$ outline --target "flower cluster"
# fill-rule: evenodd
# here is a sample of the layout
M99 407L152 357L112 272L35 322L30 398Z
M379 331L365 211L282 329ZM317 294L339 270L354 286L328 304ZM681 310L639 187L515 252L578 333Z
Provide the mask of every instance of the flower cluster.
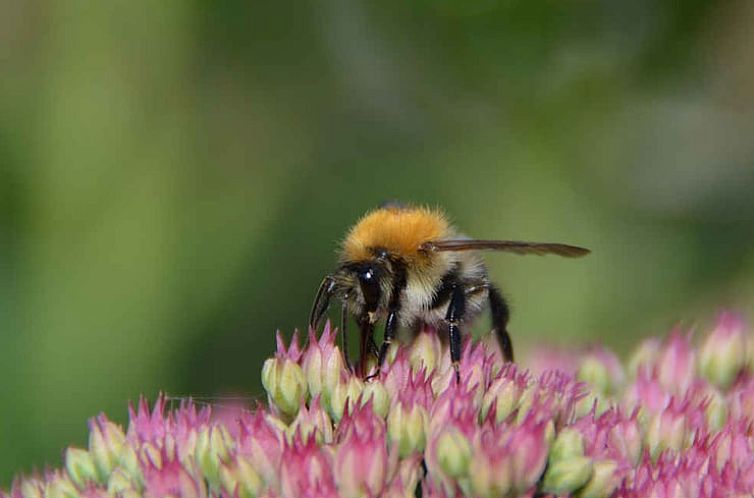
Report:
M492 340L465 341L458 382L443 343L433 330L422 330L410 344L392 345L384 368L366 381L347 370L333 329L328 325L318 339L311 330L305 348L295 336L288 346L278 335L277 354L264 363L262 378L269 405L217 415L186 401L179 409L169 410L161 397L151 409L143 399L131 412L127 431L100 415L90 421L89 449L67 448L64 468L17 480L2 498L187 497L351 498L370 497L515 497L640 498L751 496L754 492L754 369L751 338L742 320L728 313L721 316L716 327L695 348L689 335L674 330L665 341L651 339L641 343L624 367L615 355L599 347L576 353L549 352L535 357L529 370L502 362Z

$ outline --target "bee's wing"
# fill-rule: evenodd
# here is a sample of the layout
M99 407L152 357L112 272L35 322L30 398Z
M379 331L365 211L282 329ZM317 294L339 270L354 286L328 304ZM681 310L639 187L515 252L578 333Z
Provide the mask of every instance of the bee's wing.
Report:
M429 252L456 251L481 250L491 250L509 252L522 255L531 254L541 255L554 254L565 257L580 257L589 254L591 251L585 248L569 245L557 243L547 243L516 241L495 240L451 239L425 242L419 249Z

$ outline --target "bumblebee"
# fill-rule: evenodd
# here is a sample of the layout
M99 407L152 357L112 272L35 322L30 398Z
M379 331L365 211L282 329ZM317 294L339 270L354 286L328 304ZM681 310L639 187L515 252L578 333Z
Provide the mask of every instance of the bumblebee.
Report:
M356 366L359 374L364 375L369 354L377 355L377 369L381 367L389 345L394 340L399 327L414 329L426 324L448 335L450 354L457 380L461 349L461 333L485 307L489 308L493 327L505 361L514 361L513 346L508 332L509 308L499 289L490 280L480 252L486 250L538 255L553 254L568 257L579 257L590 253L588 249L565 244L496 240L475 240L462 235L449 222L444 213L439 210L391 202L367 213L348 232L339 250L339 265L333 273L324 277L315 298L309 320L310 327L318 328L334 297L341 302L341 334L345 359L349 368L346 325L350 314L354 316L361 332L359 361ZM382 347L377 348L374 338L375 323L385 321Z

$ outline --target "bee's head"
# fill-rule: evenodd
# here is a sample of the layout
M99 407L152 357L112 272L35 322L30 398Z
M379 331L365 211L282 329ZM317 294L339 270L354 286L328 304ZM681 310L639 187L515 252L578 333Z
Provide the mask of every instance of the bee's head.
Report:
M371 259L355 262L347 262L341 265L334 276L336 283L336 291L347 304L351 311L358 316L367 316L372 322L376 320L379 312L386 308L392 284L392 273L390 263L385 259L377 257Z
M333 274L325 278L315 299L310 318L310 325L316 328L326 311L329 304L330 297L335 297L341 300L350 312L358 317L366 318L373 323L384 313L388 306L393 290L396 271L401 265L398 261L392 259L385 250L373 250L371 258L355 261L343 261Z

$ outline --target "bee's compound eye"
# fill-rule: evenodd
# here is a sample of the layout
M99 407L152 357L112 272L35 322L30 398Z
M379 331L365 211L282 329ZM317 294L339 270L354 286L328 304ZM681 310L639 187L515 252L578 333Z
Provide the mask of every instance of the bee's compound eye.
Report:
M377 309L380 296L380 288L376 273L373 268L369 267L360 272L359 277L360 284L367 310L368 311L373 311Z

